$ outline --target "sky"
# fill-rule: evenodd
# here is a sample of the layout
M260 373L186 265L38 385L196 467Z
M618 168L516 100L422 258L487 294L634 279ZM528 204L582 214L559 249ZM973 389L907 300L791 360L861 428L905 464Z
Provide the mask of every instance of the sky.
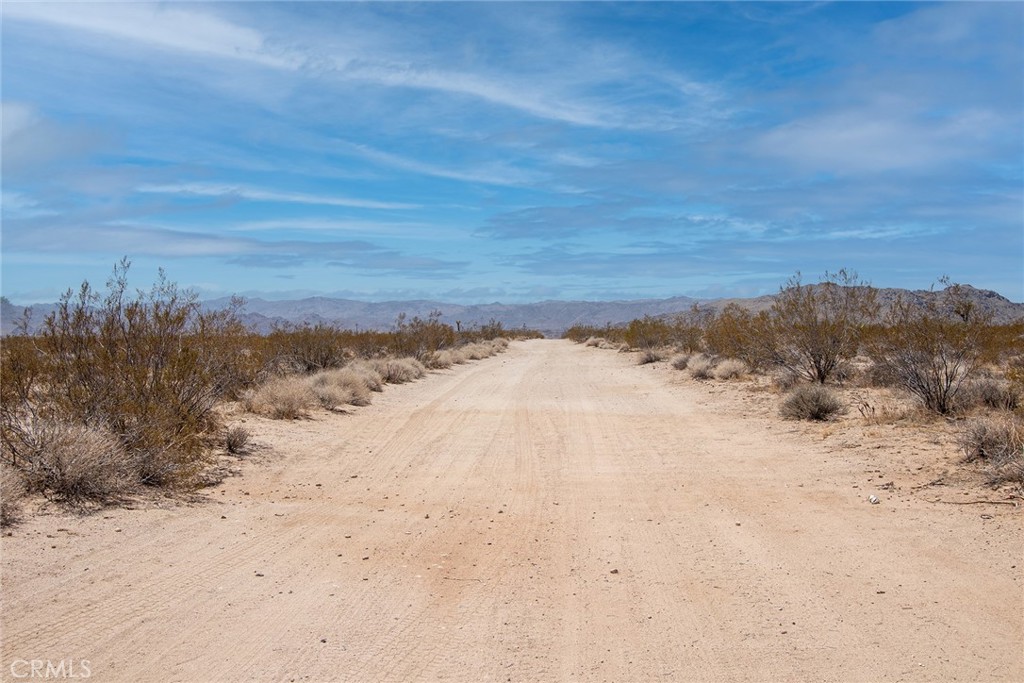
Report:
M117 260L130 258L133 285L147 288L162 267L170 279L208 299L232 294L276 299L321 295L367 300L431 299L459 303L751 296L773 292L798 270L806 282L845 267L879 287L927 288L944 275L1024 302L1024 3L546 3L387 3L297 2L50 3L5 1L1 3L2 209L0 290L16 304L48 302L85 280L102 287Z

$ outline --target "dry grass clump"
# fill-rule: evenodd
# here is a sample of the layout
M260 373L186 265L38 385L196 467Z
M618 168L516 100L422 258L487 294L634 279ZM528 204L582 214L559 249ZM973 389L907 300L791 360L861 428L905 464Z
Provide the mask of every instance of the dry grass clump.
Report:
M845 412L845 406L831 390L820 384L799 385L792 391L784 401L780 409L781 415L787 419L825 421Z
M992 378L980 378L964 383L957 397L960 409L967 409L978 406L999 410L1014 411L1020 406L1020 396L1010 383Z
M600 347L605 341L603 338L591 336L584 342L584 346L589 347Z
M87 502L106 502L118 499L140 481L139 458L131 456L117 437L106 429L88 427L78 424L54 421L38 421L24 429L19 461L14 463L21 471L25 488L29 492L38 492L60 501L75 504Z
M1009 482L1024 484L1024 421L1015 415L968 421L957 436L957 442L964 454L966 461L985 460L994 484Z
M671 358L670 363L673 368L680 371L685 370L691 357L690 354L677 354Z
M19 521L21 517L21 502L26 490L24 478L18 470L4 461L0 461L0 526L9 526Z
M772 374L772 385L775 390L784 393L790 391L800 384L801 378L799 374L788 369L784 368Z
M467 360L481 360L495 354L492 348L488 343L471 343L459 349Z
M701 380L710 379L715 375L713 373L715 366L714 360L702 354L697 354L688 359L687 368L691 376L695 379Z
M748 370L747 364L741 360L733 358L729 358L721 361L714 367L713 372L716 379L723 380L738 379L743 377L747 374Z
M364 406L371 404L370 389L365 380L365 375L347 368L318 372L309 378L310 388L323 408L332 409L344 405Z
M384 359L374 359L370 361L371 366L378 371L385 383L392 384L406 383L424 377L427 371L423 364L413 358L388 358Z
M244 454L252 434L246 428L239 426L235 426L227 429L225 436L225 447L228 453L236 455Z
M369 361L361 360L356 360L345 366L345 370L357 374L368 389L372 392L382 392L384 382L381 374Z
M259 387L246 393L243 397L243 406L247 411L277 419L295 419L308 415L308 409L317 399L305 377L294 375L289 376L273 378Z
M433 352L425 361L426 366L433 369L446 369L451 367L455 364L454 353L450 350L446 349Z
M641 352L636 363L639 365L646 365L664 360L664 356L660 351L648 348Z

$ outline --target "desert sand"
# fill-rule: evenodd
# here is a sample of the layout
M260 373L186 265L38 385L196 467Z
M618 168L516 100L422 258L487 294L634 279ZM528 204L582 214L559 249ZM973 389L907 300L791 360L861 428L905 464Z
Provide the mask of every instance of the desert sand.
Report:
M1024 516L1018 506L974 502L992 495L984 489L926 485L948 463L932 462L941 445L891 444L882 436L784 422L756 407L776 399L732 385L699 385L673 378L666 365L637 367L633 356L556 341L515 342L507 353L375 394L373 406L291 422L232 415L252 431L255 446L233 476L191 500L152 500L83 517L52 509L27 520L2 538L3 680L15 680L31 660L69 661L97 681L1024 681Z

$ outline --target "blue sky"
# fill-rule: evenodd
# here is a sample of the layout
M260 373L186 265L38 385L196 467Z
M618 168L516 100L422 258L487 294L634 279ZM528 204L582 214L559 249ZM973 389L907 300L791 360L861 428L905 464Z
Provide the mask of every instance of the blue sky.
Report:
M242 3L19 3L2 3L2 291L16 303L48 301L85 279L101 286L117 259L128 255L140 287L152 282L157 269L208 298L234 293L278 298L322 294L372 300L422 298L461 302L753 295L771 292L798 269L808 280L845 266L879 286L926 288L943 274L1024 301L1024 4L1016 3Z

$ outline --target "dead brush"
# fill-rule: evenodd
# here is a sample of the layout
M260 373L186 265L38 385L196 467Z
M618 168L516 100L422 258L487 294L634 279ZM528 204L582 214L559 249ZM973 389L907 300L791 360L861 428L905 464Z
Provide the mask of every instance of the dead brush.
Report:
M819 384L799 385L790 393L784 401L780 409L781 414L785 419L820 421L825 421L833 418L845 412L845 406L831 390Z
M362 406L369 405L371 401L369 388L366 383L362 374L347 368L319 372L309 378L310 387L312 392L324 408L331 409L344 405Z
M131 456L117 437L107 430L54 420L38 420L24 431L19 461L13 464L20 470L27 491L42 493L48 497L65 503L80 504L88 502L101 503L118 500L140 482L141 474L138 457Z
M247 411L277 419L295 419L307 416L309 407L317 400L305 378L296 374L284 377L273 378L259 387L243 395L243 406Z
M413 358L388 358L371 360L370 363L380 374L385 383L398 384L410 382L426 376L426 369L423 364Z
M749 371L746 363L741 360L733 358L729 358L723 360L714 367L713 372L714 377L720 380L742 379Z
M26 491L26 486L22 473L4 460L0 460L0 527L7 527L20 521L22 512L21 503Z
M235 455L241 455L246 453L251 436L250 430L240 426L234 426L227 429L225 433L225 447L228 453Z
M663 354L657 350L653 349L646 349L641 352L637 360L637 365L643 365L650 364L662 361L664 358Z
M671 359L670 363L673 368L681 371L686 369L691 356L685 353L676 355Z
M711 358L702 354L697 354L689 359L687 367L692 378L700 380L704 380L711 379L714 375L715 361Z
M1014 415L989 418L968 421L957 435L957 443L964 454L965 462L984 460L990 478L992 484L1012 483L1024 484L1024 420Z

